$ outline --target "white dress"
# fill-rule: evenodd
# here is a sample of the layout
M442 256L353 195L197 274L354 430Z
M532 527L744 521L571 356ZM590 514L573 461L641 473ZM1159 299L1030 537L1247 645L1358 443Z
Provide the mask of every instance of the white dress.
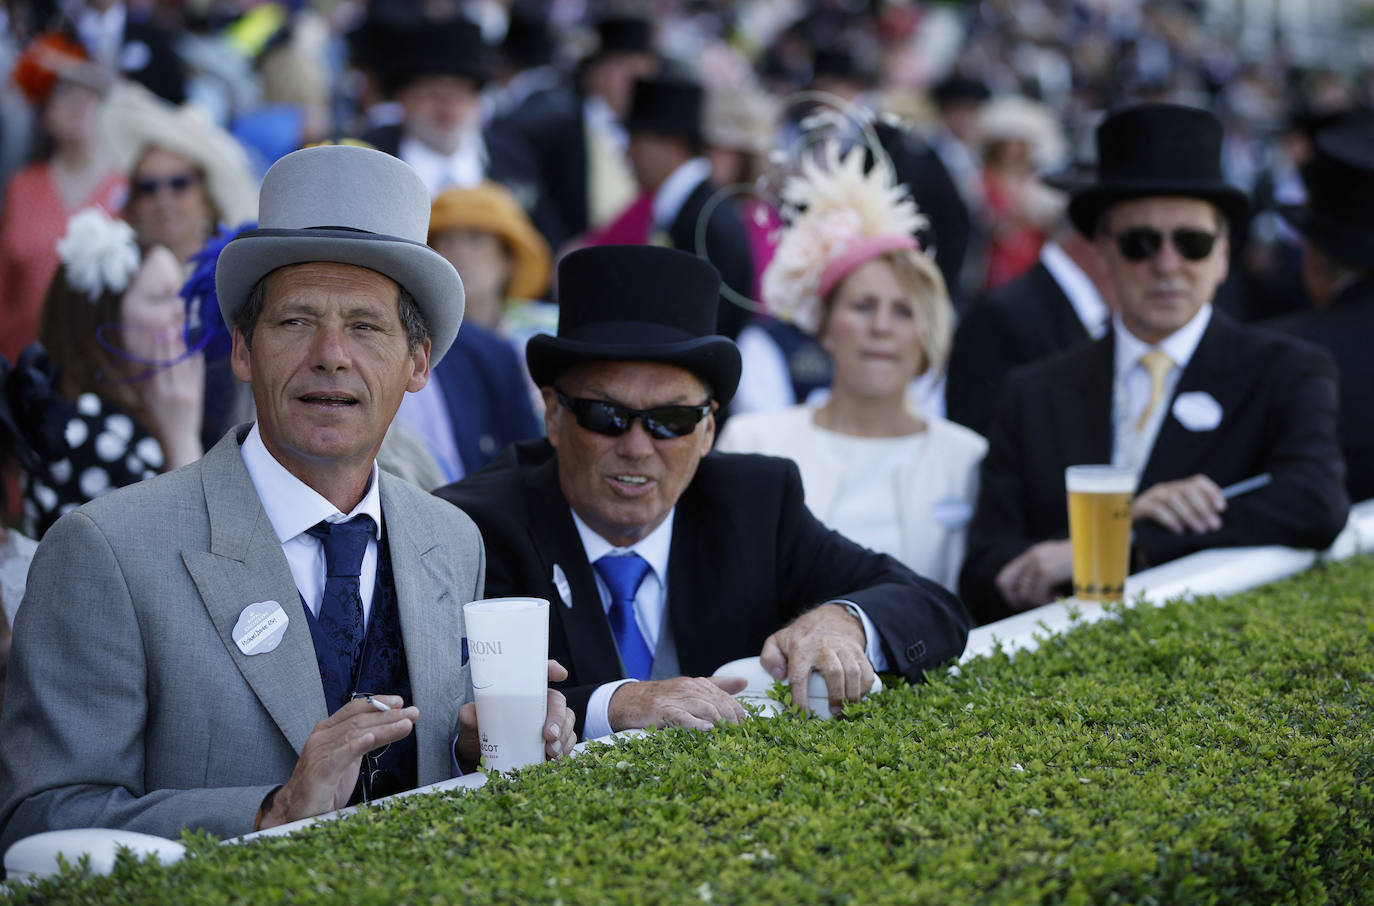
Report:
M986 440L970 430L941 418L923 415L928 428L919 434L895 438L866 438L836 433L815 425L815 406L803 405L773 412L745 413L728 419L715 447L725 452L751 452L792 458L799 466L808 508L824 523L861 544L895 557L918 573L954 591L964 554L966 527L972 515L979 488L979 467L987 448Z

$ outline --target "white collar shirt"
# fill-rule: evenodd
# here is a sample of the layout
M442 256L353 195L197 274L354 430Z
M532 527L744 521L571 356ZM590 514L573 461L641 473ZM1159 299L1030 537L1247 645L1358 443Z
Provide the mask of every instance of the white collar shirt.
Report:
M472 129L464 135L454 152L446 155L437 151L410 135L403 135L398 145L397 156L411 166L421 178L433 198L449 187L473 188L483 180L486 169L487 157L486 148L479 129Z
M1138 476L1145 466L1181 374L1191 360L1212 316L1212 305L1204 305L1193 318L1156 346L1151 346L1131 333L1117 313L1112 319L1114 342L1113 432L1114 441L1113 464L1133 468ZM1167 375L1163 399L1142 430L1136 427L1149 402L1150 394L1150 377L1140 358L1154 348L1164 352L1173 363Z
M343 514L325 498L292 474L274 458L263 442L258 424L254 424L240 449L243 460L268 519L281 545L302 600L314 615L318 616L324 592L326 565L323 543L306 532L320 521L338 523L363 513L373 518L376 529L365 550L360 578L360 585L365 623L369 615L376 579L379 543L382 531L382 513L378 484L378 470L374 461L367 491L357 506L349 514Z
M1110 311L1093 281L1059 244L1051 240L1042 245L1040 260L1067 297L1079 320L1090 337L1095 340L1104 338L1111 322Z
M711 170L710 164L705 158L697 157L683 163L666 178L655 194L653 201L653 221L657 228L666 230L677 217L688 197L698 186L709 178Z
M628 135L612 107L602 97L595 95L588 95L583 102L584 121L587 127L596 131L608 140L613 147L622 152L626 150L628 143Z

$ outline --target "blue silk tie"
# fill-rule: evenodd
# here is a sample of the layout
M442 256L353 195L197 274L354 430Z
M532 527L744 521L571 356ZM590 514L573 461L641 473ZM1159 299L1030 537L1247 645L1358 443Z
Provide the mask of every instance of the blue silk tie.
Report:
M652 666L653 655L638 627L635 617L635 597L637 590L650 568L648 562L638 555L632 553L627 555L606 555L595 562L594 567L609 589L612 597L608 618L627 676L642 680L648 680Z
M306 532L322 541L326 560L326 582L317 621L331 650L327 653L318 651L327 697L331 691L338 700L331 703L331 712L346 702L353 691L364 635L364 623L360 579L362 560L369 538L375 537L375 524L370 516L362 515L341 523L320 522Z

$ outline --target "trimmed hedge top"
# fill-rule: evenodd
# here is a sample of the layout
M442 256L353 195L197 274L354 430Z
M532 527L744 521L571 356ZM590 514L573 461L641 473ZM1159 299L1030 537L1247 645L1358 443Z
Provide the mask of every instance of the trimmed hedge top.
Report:
M188 835L189 858L168 869L124 859L109 878L63 877L15 892L14 903L607 903L1374 903L1374 561L1364 557L1227 599L1141 608L1052 639L1033 652L980 658L919 688L895 685L834 721L762 719L708 733L668 730L492 781L478 792L412 797L292 835L235 847Z

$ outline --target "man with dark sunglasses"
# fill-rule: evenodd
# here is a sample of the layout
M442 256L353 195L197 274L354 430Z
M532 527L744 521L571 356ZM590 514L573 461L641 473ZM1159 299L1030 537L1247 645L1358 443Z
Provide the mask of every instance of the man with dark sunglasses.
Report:
M720 276L712 266L691 254L652 246L602 246L571 253L559 265L559 335L535 337L526 349L530 373L543 392L548 439L515 445L495 464L437 492L476 520L487 546L487 595L534 594L553 602L549 655L568 667L570 676L562 686L584 739L630 728L673 724L702 730L745 715L733 697L745 680L707 676L727 661L760 654L765 669L803 689L813 669L825 677L832 709L867 692L877 669L900 672L911 681L963 651L968 615L954 596L896 562L829 531L806 510L797 466L776 457L711 453L719 407L728 404L739 382L740 356L734 342L715 333Z
M1271 544L1317 549L1329 545L1345 524L1349 506L1336 430L1337 396L1334 364L1323 352L1272 333L1238 325L1213 308L1211 302L1228 271L1228 225L1246 216L1248 199L1221 177L1221 123L1207 111L1157 102L1126 108L1107 117L1097 131L1099 180L1073 193L1069 207L1070 220L1096 246L1117 307L1103 339L1019 369L1007 380L989 431L989 449L960 584L961 593L979 622L989 622L1067 594L1072 571L1063 470L1073 464L1110 463L1134 470L1138 489L1133 504L1132 567L1139 570L1208 547ZM1261 489L1228 500L1222 488L1262 474L1270 477Z

